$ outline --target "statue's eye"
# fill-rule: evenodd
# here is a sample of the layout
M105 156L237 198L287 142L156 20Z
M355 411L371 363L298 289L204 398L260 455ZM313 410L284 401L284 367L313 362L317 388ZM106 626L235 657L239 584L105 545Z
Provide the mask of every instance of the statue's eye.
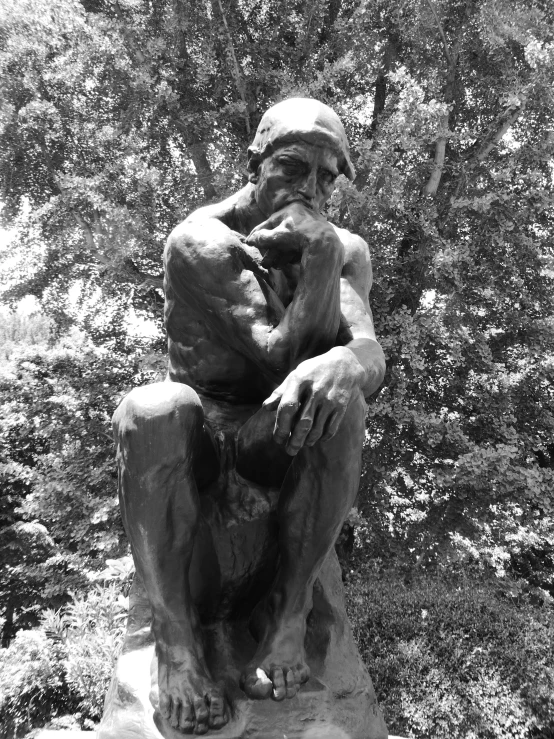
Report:
M296 174L302 166L302 163L296 160L287 158L283 158L279 160L285 174L290 175Z
M336 178L336 176L331 172L327 170L323 170L325 171L321 172L320 177L325 184L329 185L333 184Z

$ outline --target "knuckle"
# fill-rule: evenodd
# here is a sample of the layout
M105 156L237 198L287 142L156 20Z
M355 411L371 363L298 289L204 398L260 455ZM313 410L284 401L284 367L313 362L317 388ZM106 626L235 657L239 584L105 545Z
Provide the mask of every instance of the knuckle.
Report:
M297 402L291 399L286 399L281 402L280 407L281 412L289 413L295 411L297 407Z

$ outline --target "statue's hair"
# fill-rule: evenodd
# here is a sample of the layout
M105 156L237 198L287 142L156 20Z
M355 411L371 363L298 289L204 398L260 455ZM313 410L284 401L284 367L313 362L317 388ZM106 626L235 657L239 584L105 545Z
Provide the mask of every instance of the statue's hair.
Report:
M260 121L254 140L248 151L248 169L254 174L263 160L279 147L298 141L329 148L337 155L339 171L352 181L356 175L350 159L348 142L344 128L337 114L328 106L316 100L308 98L289 98L269 108Z

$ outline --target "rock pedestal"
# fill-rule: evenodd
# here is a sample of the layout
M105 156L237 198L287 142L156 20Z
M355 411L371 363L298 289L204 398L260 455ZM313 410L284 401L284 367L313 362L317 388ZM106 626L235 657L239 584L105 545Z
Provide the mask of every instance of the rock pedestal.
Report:
M280 702L248 699L238 686L241 670L254 654L256 645L249 632L246 619L224 620L204 626L204 634L207 659L212 675L223 685L232 710L232 717L228 725L217 731L210 731L206 736L221 739L387 739L388 734L368 673L359 656L346 615L340 570L334 551L325 562L314 588L313 609L308 619L305 645L311 677L294 698ZM150 703L151 679L156 677L156 662L153 637L150 630L151 614L144 588L137 578L131 592L128 631L106 701L103 719L97 733L97 739L183 739L183 734L172 729Z

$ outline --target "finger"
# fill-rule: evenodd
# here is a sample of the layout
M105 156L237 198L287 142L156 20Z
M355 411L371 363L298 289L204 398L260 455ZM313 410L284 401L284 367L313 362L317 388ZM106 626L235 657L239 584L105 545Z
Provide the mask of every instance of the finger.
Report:
M268 270L272 268L279 268L281 261L279 254L276 250L272 249L268 249L265 253L262 259L261 263L264 269Z
M328 406L322 405L318 410L312 427L304 443L307 446L311 447L321 438L330 420L330 417L332 413L332 408Z
M272 268L279 269L295 260L295 253L290 250L285 250L281 251L276 249L269 249L264 255L261 261L262 266L266 271Z
M336 411L331 416L328 423L327 428L321 438L323 442L330 440L335 435L338 430L346 412L346 406Z
M256 249L246 244L234 246L234 251L236 255L246 269L266 275L266 270L262 269L261 264L262 258L260 252Z
M234 230L231 230L231 233L242 242L245 242L246 240L246 236L243 234Z
M247 239L254 234L262 230L270 230L274 228L280 224L284 220L289 217L288 213L281 211L277 211L269 216L266 220L254 227L248 236Z
M274 440L278 444L284 444L289 437L293 426L294 419L297 413L299 406L299 398L300 388L297 382L290 382L290 375L288 386L283 395L280 403L277 409L276 418L273 435Z
M277 387L269 397L262 403L262 407L266 410L270 411L272 410L276 410L281 400L283 392L281 389L282 386Z
M306 438L312 427L317 408L316 401L312 396L304 406L299 418L296 420L286 447L286 452L292 456L296 455L304 444Z
M260 248L270 248L275 245L281 243L282 239L282 230L276 229L260 229L259 231L253 232L246 238L246 244Z

